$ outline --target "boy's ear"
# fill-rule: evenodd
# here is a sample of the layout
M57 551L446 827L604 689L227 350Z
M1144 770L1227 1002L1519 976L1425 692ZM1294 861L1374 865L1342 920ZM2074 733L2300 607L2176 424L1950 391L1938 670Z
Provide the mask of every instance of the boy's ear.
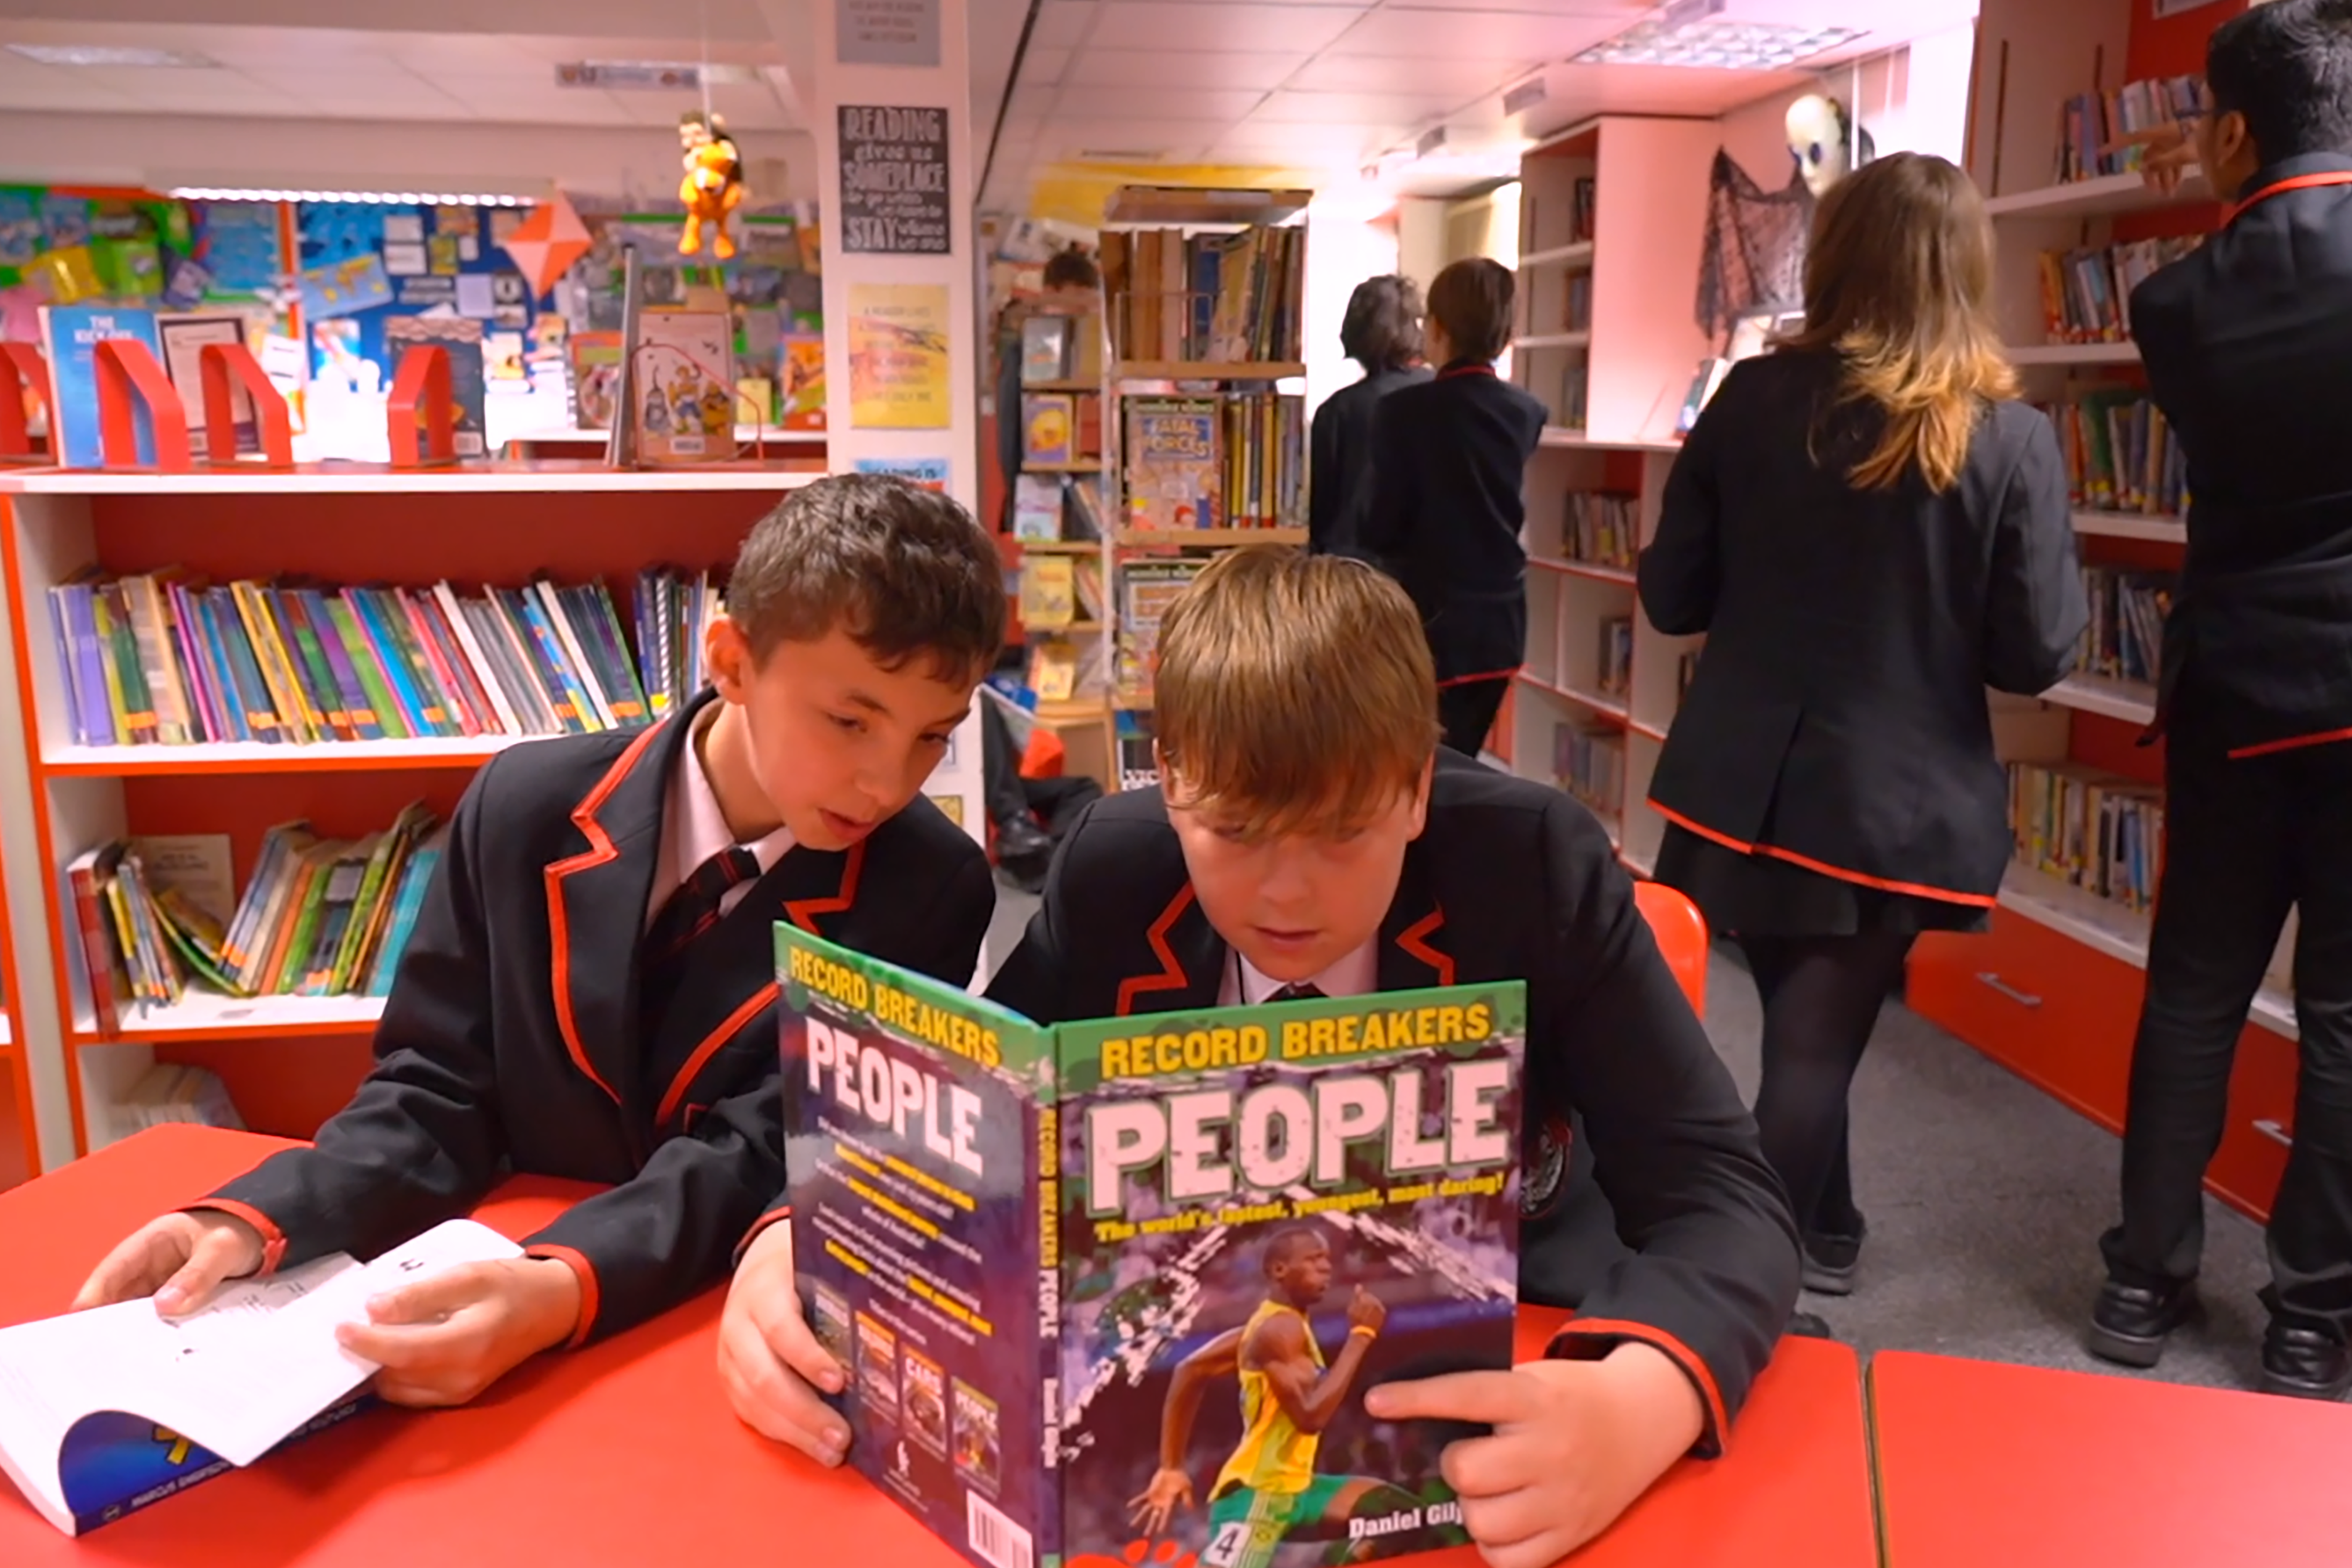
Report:
M739 705L746 702L756 666L751 646L740 627L730 618L723 616L714 617L706 628L704 642L704 658L710 682L722 700Z
M1412 810L1412 817L1408 839L1417 839L1425 828L1428 807L1433 784L1435 755L1434 751L1424 763L1415 786Z

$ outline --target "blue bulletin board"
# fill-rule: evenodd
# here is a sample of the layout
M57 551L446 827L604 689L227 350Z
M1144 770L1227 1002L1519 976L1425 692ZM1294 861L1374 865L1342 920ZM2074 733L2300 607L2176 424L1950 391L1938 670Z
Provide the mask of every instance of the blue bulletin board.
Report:
M519 334L520 351L528 352L537 317L547 302L530 298L530 285L499 240L527 216L528 208L479 205L377 205L356 203L300 203L296 207L301 303L314 378L347 376L346 358L373 362L381 385L389 385L395 369L385 349L385 323L395 317L451 313L480 320L487 341L502 331Z

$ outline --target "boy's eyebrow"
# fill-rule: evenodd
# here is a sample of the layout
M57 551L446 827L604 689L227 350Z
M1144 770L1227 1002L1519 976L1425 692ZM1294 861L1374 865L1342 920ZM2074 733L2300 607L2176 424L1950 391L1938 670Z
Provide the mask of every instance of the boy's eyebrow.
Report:
M847 704L887 717L890 715L891 710L887 704L880 700L853 687L845 693L845 700Z

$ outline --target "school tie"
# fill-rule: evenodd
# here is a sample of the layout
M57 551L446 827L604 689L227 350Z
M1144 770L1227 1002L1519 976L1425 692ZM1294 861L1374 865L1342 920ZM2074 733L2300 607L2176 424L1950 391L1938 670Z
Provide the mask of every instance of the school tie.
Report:
M721 901L729 891L761 874L758 858L751 850L738 844L714 855L695 868L662 906L640 946L640 1018L642 1037L650 1045L659 1038L661 1023L673 1000L693 942L719 921Z
M1325 998L1326 993L1311 983L1287 983L1276 990L1266 999L1271 1002L1284 1002Z

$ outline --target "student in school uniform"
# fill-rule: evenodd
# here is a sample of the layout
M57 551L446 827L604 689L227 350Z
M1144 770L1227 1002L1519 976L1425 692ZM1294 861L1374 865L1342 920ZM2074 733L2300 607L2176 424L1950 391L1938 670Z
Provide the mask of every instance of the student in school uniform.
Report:
M732 1251L783 1189L772 929L780 920L955 984L968 983L993 907L992 877L978 847L919 795L1002 641L1003 594L994 542L954 501L892 479L832 478L796 491L751 530L704 647L712 689L647 730L536 741L500 752L467 786L384 1007L372 1074L310 1147L278 1153L202 1201L141 1228L99 1266L76 1301L80 1308L152 1294L166 1315L191 1311L219 1284L340 1250L369 1258L470 1206L509 1171L610 1184L526 1240L526 1258L464 1267L370 1302L369 1321L341 1330L348 1349L382 1365L374 1388L395 1404L461 1404L538 1351L588 1342L659 1313L725 1276Z
M1491 259L1471 258L1451 264L1433 279L1428 296L1428 353L1441 367L1426 384L1395 389L1375 405L1372 423L1373 490L1357 552L1399 578L1416 605L1434 658L1444 742L1465 756L1478 756L1511 679L1523 663L1526 634L1523 476L1549 416L1541 402L1497 376L1494 367L1512 335L1514 274Z
M1355 555L1370 506L1374 479L1373 419L1380 402L1392 391L1428 381L1432 373L1422 362L1423 310L1418 287L1408 277L1383 274L1362 280L1351 293L1339 331L1343 351L1363 369L1362 378L1328 397L1316 410L1310 432L1309 551Z
M1394 583L1357 561L1257 547L1223 555L1166 613L1154 692L1162 788L1121 793L1094 805L1057 856L1039 911L988 994L1042 1021L1173 1012L1299 994L1342 995L1513 977L1527 982L1528 1016L1520 1285L1523 1299L1578 1309L1544 1361L1510 1372L1388 1384L1365 1395L1376 1418L1440 1417L1496 1424L1497 1435L1463 1442L1447 1458L1470 1530L1496 1568L1545 1566L1603 1529L1678 1458L1714 1454L1791 1315L1799 1271L1794 1224L1733 1084L1660 954L1601 826L1571 798L1440 748L1435 679L1412 604Z
M2108 1276L2092 1313L2090 1349L2125 1365L2149 1366L2192 1310L2202 1241L2202 1175L2222 1137L2233 1053L2291 905L2300 910L2294 968L2300 1064L2292 1146L2270 1215L2261 1386L2273 1394L2335 1400L2352 1388L2352 450L2344 422L2352 403L2352 0L2275 0L2224 22L2210 36L2206 74L2212 107L2188 138L2173 132L2147 159L2158 183L2172 183L2192 159L2230 207L2198 250L2139 284L2129 303L2150 394L2180 442L2188 462L2187 554L2165 631L2158 705L2165 742L2165 849L2123 1132L2120 1223L2101 1239Z

